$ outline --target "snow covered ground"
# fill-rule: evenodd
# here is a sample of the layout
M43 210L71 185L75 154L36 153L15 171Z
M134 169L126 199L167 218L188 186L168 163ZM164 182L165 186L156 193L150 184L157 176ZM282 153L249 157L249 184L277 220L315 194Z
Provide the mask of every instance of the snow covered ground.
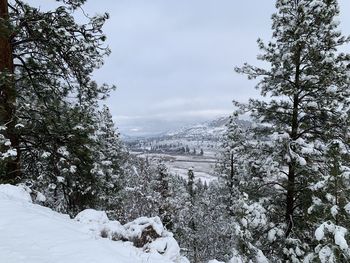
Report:
M165 163L171 173L187 179L188 175L188 170L193 169L196 180L200 180L208 184L213 181L217 179L214 172L216 161L213 154L206 154L203 156L179 155L164 154L152 153L133 153L142 158L148 158L148 160L153 161L161 160Z
M87 219L93 215L92 211L85 212L74 220L65 215L57 213L48 208L43 207L32 203L31 198L28 192L22 188L9 185L0 185L0 263L145 263L143 262L154 263L189 262L186 259L179 257L175 260L171 259L178 251L177 243L172 245L173 251L163 253L162 255L156 251L165 244L167 240L175 241L170 235L159 242L154 242L148 248L148 254L144 249L134 247L131 242L114 241L96 235L96 224L89 224ZM96 213L93 217L102 224L116 225L120 228L116 221L110 221L101 213ZM127 231L131 229L135 232L135 225L139 222L135 222L128 225L124 228Z

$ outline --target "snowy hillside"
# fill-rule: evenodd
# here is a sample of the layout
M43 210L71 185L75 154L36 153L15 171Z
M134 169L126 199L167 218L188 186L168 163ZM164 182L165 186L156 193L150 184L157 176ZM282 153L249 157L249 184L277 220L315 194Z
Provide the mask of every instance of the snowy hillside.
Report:
M166 133L159 135L155 135L151 137L133 137L123 136L124 140L131 150L140 151L146 150L154 152L154 150L164 150L164 152L168 151L180 151L184 147L189 147L191 151L195 148L197 150L203 149L213 151L218 145L227 128L226 125L229 121L229 117L221 117L214 120L183 127L176 130L169 131ZM252 124L248 121L240 120L238 121L241 126L248 126Z
M215 152L220 140L226 129L227 117L223 117L215 120L183 127L166 133L161 135L156 135L152 137L136 138L126 137L124 138L131 151L138 152L167 153L186 154L193 154L195 155L199 153L203 150L207 152Z
M49 209L32 203L30 195L22 188L9 185L0 185L0 231L1 235L0 242L0 263L139 263L143 262L156 263L189 262L179 255L179 247L170 233L166 232L156 218L150 219L143 218L122 226L116 221L109 221L104 212L100 212L93 210L86 210L77 216L76 220L72 220L68 216L57 213ZM160 238L142 248L136 248L131 242L113 241L100 235L102 228L107 238L109 229L118 229L118 234L125 235L139 235L142 226L147 226L146 222L152 224Z
M226 130L226 126L225 126L228 121L228 117L223 117L210 121L209 121L191 126L184 127L178 130L170 132L169 132L164 136L166 137L176 139L174 138L183 139L207 140L215 140L213 141L219 140L225 131Z

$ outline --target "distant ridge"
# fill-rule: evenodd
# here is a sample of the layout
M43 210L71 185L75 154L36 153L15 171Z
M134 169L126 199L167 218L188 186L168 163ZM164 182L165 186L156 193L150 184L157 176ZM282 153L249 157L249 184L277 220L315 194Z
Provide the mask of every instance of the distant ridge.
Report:
M152 140L156 139L159 140L174 140L178 139L197 140L214 141L218 141L222 137L226 130L226 125L229 121L229 117L220 117L213 120L203 122L195 124L183 126L183 127L178 129L172 130L165 132L151 135L143 136L132 136L122 135L122 139L125 141L129 141ZM243 120L239 120L239 123L243 126L249 126L251 123L248 121Z
M226 129L226 125L229 119L228 117L221 117L214 120L204 122L196 124L190 126L186 126L177 130L166 133L163 137L166 137L174 139L181 138L181 139L214 140L218 140L224 133Z

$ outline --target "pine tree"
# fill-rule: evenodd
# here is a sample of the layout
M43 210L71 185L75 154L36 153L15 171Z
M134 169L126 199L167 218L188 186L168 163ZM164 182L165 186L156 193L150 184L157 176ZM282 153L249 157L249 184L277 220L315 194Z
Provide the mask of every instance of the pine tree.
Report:
M102 110L98 112L97 120L98 126L95 137L96 143L96 148L93 150L96 156L94 159L94 167L92 171L98 183L99 203L100 209L109 211L109 217L116 217L116 213L120 208L121 201L119 195L119 191L124 187L122 186L124 179L124 164L128 157L117 132L110 112L108 106L103 106Z
M174 212L172 208L171 197L172 199L172 190L170 184L170 176L167 167L162 163L161 163L157 165L157 177L155 183L156 183L155 187L155 191L159 194L158 201L158 213L162 221L165 228L172 232L174 224L173 220Z
M156 167L150 164L145 160L129 155L123 171L129 176L123 178L122 183L123 187L119 193L121 203L120 204L120 209L116 213L116 217L120 222L125 223L143 216L149 217L158 216L159 208L158 204L160 196L155 190L155 182L157 175Z
M5 181L14 183L14 178L20 177L22 182L29 184L32 188L46 193L48 204L56 209L73 214L83 208L96 206L98 202L98 178L91 172L100 153L95 152L99 143L95 139L98 115L98 102L106 97L113 88L105 84L99 86L91 78L92 72L103 64L103 58L111 52L104 44L106 37L101 30L109 14L89 18L88 23L80 25L75 22L73 14L84 4L84 0L59 1L61 6L45 12L31 6L19 0L9 3L1 2L4 11L8 6L10 20L1 20L1 45L11 43L7 48L12 54L5 53L10 64L13 63L12 75L6 77L7 82L6 86L9 93L1 98L1 115L1 125L2 157L6 157L0 169L2 178L7 178L11 171L11 178ZM5 18L7 13L2 12Z
M193 168L191 168L188 170L187 177L188 175L187 186L187 190L189 195L190 201L190 202L193 206L195 198L194 183L194 175Z
M188 232L189 247L190 253L191 251L190 257L195 263L199 262L200 258L199 258L198 229L197 219L198 219L196 215L198 210L197 203L197 198L195 188L195 178L194 173L192 168L188 170L187 190L188 196L187 204L188 208L188 217L187 226L189 231Z
M224 195L225 195L223 202L226 204L228 213L233 216L235 212L233 207L236 199L238 198L237 194L238 187L240 182L242 182L242 174L245 173L241 170L242 168L242 156L244 152L247 142L248 136L248 130L244 130L238 123L238 120L236 114L231 115L227 124L225 133L222 139L221 150L218 161L217 171L222 182Z
M39 140L36 136L32 138L28 136L35 145L29 152L23 155L23 166L26 172L26 183L30 185L32 189L42 192L47 198L47 205L57 210L74 215L83 209L97 206L99 197L98 189L98 179L93 172L94 163L98 156L97 147L97 143L94 137L96 124L94 120L92 112L78 106L73 108L61 105L58 109L61 114L51 116L52 123L43 127L51 131L52 137L42 132L42 136ZM46 140L53 142L49 144L45 144Z
M350 250L348 247L349 238L347 236L350 226L349 222L350 216L350 196L349 173L350 169L349 160L349 151L348 146L339 140L329 142L326 148L326 155L324 156L323 171L322 177L310 187L313 193L311 206L308 209L308 214L312 215L309 222L316 228L315 235L317 241L315 251L307 255L311 259L316 260L318 259L325 262L347 262L350 258Z
M16 97L17 97L14 80L14 65L12 52L13 48L11 44L14 32L13 26L10 23L7 0L1 0L0 3L0 86L1 90L0 95L0 182L11 183L15 183L19 181L21 177L20 166L20 157L19 140L16 127L17 122L16 113Z
M347 123L347 104L349 79L348 70L349 56L336 51L338 47L350 41L337 31L338 24L335 19L339 12L337 2L333 0L312 1L300 0L277 0L276 6L278 11L272 17L273 40L266 45L259 39L258 44L263 53L258 58L270 64L270 70L247 65L241 68L236 68L237 72L247 74L250 79L261 78L257 87L263 96L269 96L271 101L251 100L248 105L239 105L242 111L248 112L258 124L254 131L260 138L254 146L256 169L249 171L253 179L251 188L257 193L250 197L263 206L268 220L253 242L275 262L301 262L307 253L314 249L310 237L315 229L311 217L307 212L308 208L312 203L312 193L309 187L318 182L322 176L323 170L322 162L325 162L327 153L324 146L328 144L332 138L343 140L336 131L341 130L340 123Z
M234 256L233 263L236 260L244 262L254 261L261 251L251 243L256 230L262 228L264 215L262 207L252 199L248 200L248 196L254 196L254 189L252 189L252 183L250 173L256 165L254 155L255 140L250 131L249 125L244 125L238 118L238 113L236 112L230 116L226 125L226 129L221 142L216 171L218 178L218 182L210 185L210 192L212 203L211 214L214 214L213 223L215 231L212 233L213 243L216 244L216 252L215 257L221 260L228 261ZM253 232L249 227L253 227Z

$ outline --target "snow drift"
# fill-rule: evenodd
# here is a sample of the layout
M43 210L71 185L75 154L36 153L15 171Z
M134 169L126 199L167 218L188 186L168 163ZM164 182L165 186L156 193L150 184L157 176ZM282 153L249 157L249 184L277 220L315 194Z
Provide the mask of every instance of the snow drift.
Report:
M73 220L66 215L60 214L49 209L32 203L30 194L24 188L8 185L0 185L0 262L9 263L108 263L136 263L140 262L159 263L187 263L188 260L180 256L180 249L172 234L166 231L158 218L140 218L123 226L117 221L110 221L104 212L97 211L89 209L82 212ZM154 230L157 234L154 240L148 240L142 247L136 248L132 241L140 237L146 228Z

